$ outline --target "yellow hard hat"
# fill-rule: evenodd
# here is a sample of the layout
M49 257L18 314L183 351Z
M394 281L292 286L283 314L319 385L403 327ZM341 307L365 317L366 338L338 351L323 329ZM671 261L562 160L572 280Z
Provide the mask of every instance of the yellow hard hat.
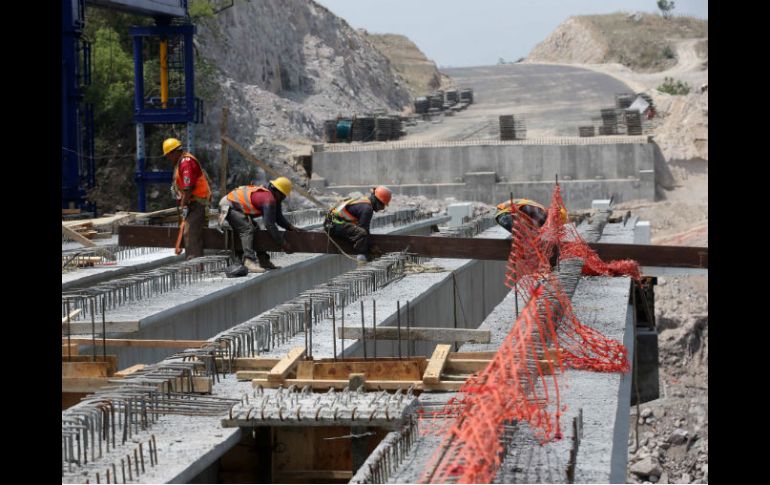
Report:
M292 182L286 177L279 177L269 182L275 187L275 188L288 197L292 190Z
M568 221L568 213L566 209L567 208L561 207L560 210L561 217L562 219L562 223L565 223L565 225Z
M181 142L178 139L172 138L167 138L163 143L163 154L164 156L182 146Z

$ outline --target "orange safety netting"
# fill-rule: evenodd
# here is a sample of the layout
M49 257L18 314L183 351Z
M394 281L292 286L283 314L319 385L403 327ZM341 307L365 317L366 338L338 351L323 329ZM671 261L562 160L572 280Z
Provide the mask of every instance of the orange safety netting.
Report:
M559 259L583 257L593 274L612 274L625 268L632 277L639 266L604 264L572 227L564 224L559 213L564 204L557 184L546 224L538 230L527 216L512 208L513 230L505 284L525 297L527 303L500 347L485 369L468 379L460 390L461 397L451 399L441 411L421 413L423 432L443 434L443 440L426 467L422 482L490 483L496 475L505 453L501 440L505 424L517 421L527 422L534 435L543 442L561 438L560 419L563 410L560 403L557 371L564 371L564 366L607 372L627 372L629 368L626 350L623 345L580 323L573 311L570 299L551 270L550 259L558 251ZM454 418L454 423L447 430L446 419Z

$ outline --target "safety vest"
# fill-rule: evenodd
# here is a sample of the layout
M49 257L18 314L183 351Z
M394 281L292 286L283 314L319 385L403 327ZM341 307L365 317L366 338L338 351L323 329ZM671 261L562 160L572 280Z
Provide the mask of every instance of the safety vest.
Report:
M362 197L357 199L353 198L346 200L331 210L333 222L340 224L347 222L357 224L359 219L356 217L347 210L347 206L355 204L364 203L371 205L371 200L367 197Z
M191 194L194 200L198 200L207 203L210 201L211 195L210 187L208 181L208 177L200 162L191 154L185 151L181 157L190 157L197 163L201 171L201 175L197 180L194 186L193 186ZM173 179L176 190L181 193L181 186L179 176L179 163L175 166Z
M548 211L545 207L538 203L534 201L527 199L513 199L513 204L516 205L517 209L527 205L536 207L541 209L544 211ZM511 201L509 200L501 203L497 205L498 211L495 216L496 218L502 214L511 212Z
M252 205L251 196L254 192L267 192L270 190L261 186L241 186L227 194L227 199L239 210L245 214L257 217L262 215L261 209Z

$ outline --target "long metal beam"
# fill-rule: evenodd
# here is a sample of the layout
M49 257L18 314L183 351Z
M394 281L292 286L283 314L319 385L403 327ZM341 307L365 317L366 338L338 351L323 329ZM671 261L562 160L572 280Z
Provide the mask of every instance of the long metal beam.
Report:
M503 239L462 238L392 235L371 235L371 243L379 247L382 252L408 251L425 257L491 260L508 260L511 241ZM696 247L596 243L588 244L605 261L620 259L633 259L643 266L681 267L690 268L708 268L708 247ZM119 246L175 247L178 229L174 227L124 225L119 227ZM323 232L286 232L285 237L295 252L339 254L339 250ZM225 235L216 230L207 228L204 232L204 249L225 249ZM271 239L266 231L256 230L254 238L254 246L267 251L280 251L280 247ZM353 254L353 248L347 241L334 240L347 254ZM240 248L239 237L228 237L231 247Z

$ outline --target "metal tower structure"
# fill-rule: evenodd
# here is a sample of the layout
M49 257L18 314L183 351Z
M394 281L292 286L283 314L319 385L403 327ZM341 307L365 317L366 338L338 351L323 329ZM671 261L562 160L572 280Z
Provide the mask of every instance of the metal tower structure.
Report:
M62 208L83 208L89 211L95 210L94 204L85 204L86 191L95 185L93 133L93 112L91 104L83 104L84 88L91 83L91 55L90 44L82 38L85 21L85 0L62 0L62 37L61 52L62 56L61 101L62 130L61 134L62 150Z

